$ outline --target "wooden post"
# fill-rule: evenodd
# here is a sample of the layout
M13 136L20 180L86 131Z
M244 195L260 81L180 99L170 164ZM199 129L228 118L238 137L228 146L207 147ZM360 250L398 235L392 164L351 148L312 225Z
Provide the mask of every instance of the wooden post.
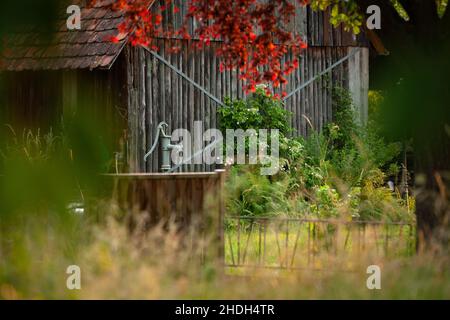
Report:
M226 169L218 169L215 171L219 177L218 186L217 188L219 205L218 210L218 221L217 225L218 239L217 238L218 244L218 254L220 261L224 261L225 257L224 246L224 219L225 213L224 190L224 186L226 175Z
M63 118L70 118L75 114L77 106L77 94L78 90L77 79L77 71L66 71L62 73L62 86L63 108Z
M357 119L361 124L366 124L368 119L368 100L369 78L369 53L368 48L360 48L361 50L350 58L348 62L348 71L349 89L356 107ZM350 53L353 47L348 48L348 53Z

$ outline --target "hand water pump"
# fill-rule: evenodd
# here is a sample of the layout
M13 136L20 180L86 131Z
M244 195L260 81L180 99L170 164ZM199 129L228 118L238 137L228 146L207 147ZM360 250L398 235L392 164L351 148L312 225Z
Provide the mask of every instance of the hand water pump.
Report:
M183 145L178 144L176 145L171 143L171 136L167 135L166 131L168 127L168 123L164 122L159 123L157 127L157 131L155 140L150 150L146 153L144 157L144 161L147 161L147 159L154 151L159 141L160 142L162 158L162 164L160 168L162 172L167 172L171 170L171 159L170 155L172 150L175 149L181 150Z

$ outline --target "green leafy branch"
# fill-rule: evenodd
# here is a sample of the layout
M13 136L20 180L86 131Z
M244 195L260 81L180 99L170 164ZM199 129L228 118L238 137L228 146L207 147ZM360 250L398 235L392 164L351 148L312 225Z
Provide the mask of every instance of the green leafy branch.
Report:
M342 24L345 31L350 31L358 35L364 22L364 11L360 4L358 4L358 0L350 0L346 1L338 0L311 0L310 3L311 8L316 11L323 11L331 9L331 14L330 21L333 26L336 27ZM389 0L391 5L402 19L406 21L410 21L410 16L400 1L401 0ZM434 0L436 3L437 17L442 18L447 10L448 0Z

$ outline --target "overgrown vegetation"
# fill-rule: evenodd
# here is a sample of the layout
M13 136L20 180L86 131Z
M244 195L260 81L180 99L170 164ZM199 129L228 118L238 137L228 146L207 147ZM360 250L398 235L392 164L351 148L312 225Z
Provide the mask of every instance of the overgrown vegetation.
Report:
M322 132L315 131L307 118L313 132L307 137L294 138L295 134L289 124L289 115L278 100L266 95L263 90L259 90L245 101L227 101L227 107L219 109L222 129L229 128L280 129L280 159L282 166L281 172L274 176L261 176L257 166L244 165L234 166L231 170L227 186L228 192L227 204L229 212L233 214L257 216L268 215L282 215L311 216L320 218L339 217L350 219L395 221L412 219L414 201L410 199L403 199L397 189L391 190L388 186L388 181L394 182L400 171L399 158L402 144L385 141L381 134L376 121L376 99L371 100L371 119L367 125L360 125L355 117L355 107L348 91L341 88L334 88L333 101L334 119Z
M383 264L382 290L368 290L366 286L366 267L374 262L367 253L373 252L368 249L361 255L327 257L327 266L323 271L299 270L294 272L266 270L251 270L252 276L242 277L225 276L218 265L221 261L209 261L200 265L200 258L205 245L195 242L192 246L175 232L176 228L163 229L159 226L144 232L138 228L131 233L125 225L113 218L115 210L113 205L109 204L102 209L110 214L105 224L95 224L86 217L81 217L69 223L53 220L43 225L42 220L30 218L16 226L16 232L3 233L0 254L0 299L201 299L395 299L448 299L450 295L448 259L424 256L386 261L377 259L377 264ZM66 286L66 268L74 264L81 268L81 290L68 290ZM342 268L351 265L355 272L341 272Z
M96 208L79 217L61 206L47 206L54 198L40 198L39 205L33 204L37 197L27 199L30 195L45 192L61 199L61 204L71 198L62 194L72 194L73 183L59 176L65 169L69 178L75 173L72 161L66 162L68 150L77 150L73 141L66 144L65 138L52 134L30 134L26 133L2 148L3 161L9 168L4 167L1 175L0 248L0 299L42 298L150 298L181 299L212 298L257 299L342 298L448 298L450 294L448 283L448 260L424 256L392 261L376 260L383 265L383 290L366 290L366 266L374 262L370 258L371 249L366 250L367 255L327 256L323 259L335 267L319 273L309 271L283 272L281 277L274 277L273 271L252 270L253 277L226 277L219 266L223 261L208 260L200 265L210 239L195 239L191 242L175 231L177 226L164 228L159 225L150 230L138 227L130 231L126 224L114 217L124 216L113 201L97 202ZM244 214L260 215L281 213L298 214L302 209L315 210L316 214L329 215L328 206L340 213L345 206L339 180L334 176L332 150L339 150L331 133L324 132L304 139L283 138L284 171L272 178L261 176L251 166L233 167L228 188L235 191L233 204ZM74 264L80 266L82 271L82 289L71 291L66 288L67 267ZM50 168L41 173L49 176L35 176L29 174L40 168ZM369 175L363 179L357 179L353 188L363 188L361 181L369 180ZM350 266L356 271L351 273L342 273L340 268ZM100 223L96 221L94 211L105 217ZM21 158L26 163L11 172ZM10 192L5 191L14 180L16 184ZM81 156L76 151L71 158L77 159ZM354 205L361 205L362 200L358 199ZM356 199L362 194L354 191ZM389 193L389 197L396 201L396 197ZM261 281L269 276L271 281ZM90 180L98 179L90 174ZM386 163L384 167L390 167L391 163Z

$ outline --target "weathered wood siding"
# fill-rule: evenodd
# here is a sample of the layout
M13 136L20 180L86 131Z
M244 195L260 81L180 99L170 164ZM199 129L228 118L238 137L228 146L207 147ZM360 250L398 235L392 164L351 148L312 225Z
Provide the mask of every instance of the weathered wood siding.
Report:
M136 229L140 232L156 227L162 227L168 230L176 227L177 235L182 237L185 246L197 246L202 260L209 259L216 261L217 257L223 258L224 252L224 215L225 211L223 193L225 170L216 170L215 172L162 174L158 173L130 174L110 174L103 177L104 186L103 193L107 200L113 199L124 214L123 219L132 232Z
M351 57L348 63L349 67L348 78L348 87L352 95L353 100L357 108L356 113L358 120L362 123L366 123L368 119L368 101L369 79L369 48L363 48L357 53Z
M61 73L54 71L35 72L27 71L21 72L2 72L0 75L0 87L1 121L8 124L20 132L22 128L41 128L42 131L47 131L57 120L62 111L62 90Z
M150 148L155 136L155 130L159 122L166 121L172 130L183 128L193 132L195 121L202 121L204 129L217 128L217 104L146 51L139 48L127 47L126 54L129 65L128 77L129 107L128 117L129 135L128 155L131 172L159 171L159 150L157 150L145 164L143 157ZM237 71L219 72L219 62L211 47L201 50L193 49L191 45L184 44L182 54L166 54L168 48L172 46L174 41L183 40L159 40L160 52L166 59L215 96L221 100L228 96L234 99L245 97ZM291 123L297 135L306 135L313 130L321 130L332 117L332 105L331 88L336 85L348 87L348 63L344 63L325 76L317 80L288 99L285 104L286 109L292 112ZM301 56L301 63L296 72L290 75L288 84L279 89L288 93L349 53L346 47L311 47ZM206 165L191 165L184 169L191 171L208 171L214 168ZM313 128L309 126L305 117L311 121Z
M314 11L308 6L304 7L296 3L296 12L286 29L297 32L308 40L308 46L367 46L368 42L363 32L356 36L349 32L345 31L342 25L335 28L330 23L331 10L325 11ZM162 24L164 30L176 30L182 25L185 16L188 11L187 6L187 1L183 0L172 0L172 4L164 10ZM198 38L194 31L197 23L192 19L187 19L187 28L193 40ZM157 0L154 6L156 11L158 7L162 5L167 6L166 0ZM174 6L180 10L174 11Z
M178 173L166 174L154 173L132 174L113 174L105 176L105 195L113 198L124 212L137 214L135 221L144 222L147 227L154 226L159 223L174 223L179 227L185 230L193 226L204 228L216 227L221 238L224 209L223 196L223 186L225 170L216 170L215 172L201 173Z
M143 160L144 154L150 149L155 137L155 130L159 122L166 121L170 127L170 131L180 128L187 129L192 133L195 121L202 120L204 130L218 127L216 111L219 106L213 101L145 50L128 46L125 51L128 74L128 123L129 127L128 160L130 172L155 172L159 170L159 148L148 160L146 164ZM333 71L317 80L288 99L285 104L286 109L292 112L291 125L296 130L295 135L307 135L313 130L321 130L332 118L332 100L331 89L334 85L350 88L355 98L362 99L367 90L360 87L361 81L366 79L364 74L360 76L358 72L368 72L367 55L362 54L336 67ZM308 38L309 48L300 56L301 65L289 78L288 84L277 90L290 92L348 54L351 47L365 46L363 36L355 37L341 28L333 29L329 23L329 13L317 13L299 6L291 27ZM213 42L210 46L200 50L192 44L196 41L195 34L192 40L174 39L158 39L156 44L159 49L159 54L220 100L226 97L237 99L245 96L239 76L238 71L219 72L220 61L214 53L216 47L220 45L220 41ZM165 11L163 18L163 25L178 28L186 11L186 6L182 0L175 0L174 4L181 8L180 12ZM214 171L214 166L202 165L186 165L183 171ZM169 52L175 45L181 47L181 52L175 54ZM190 31L194 29L194 21L189 21ZM352 86L349 86L349 72L351 68ZM305 117L311 121L311 127Z
M10 125L21 134L22 129L40 129L41 133L46 132L51 128L60 128L62 119L67 119L75 113L82 113L98 125L97 133L101 136L112 157L114 152L121 152L120 142L126 143L127 111L125 62L121 57L110 70L79 70L25 71L15 72L7 71L0 73L0 120Z

